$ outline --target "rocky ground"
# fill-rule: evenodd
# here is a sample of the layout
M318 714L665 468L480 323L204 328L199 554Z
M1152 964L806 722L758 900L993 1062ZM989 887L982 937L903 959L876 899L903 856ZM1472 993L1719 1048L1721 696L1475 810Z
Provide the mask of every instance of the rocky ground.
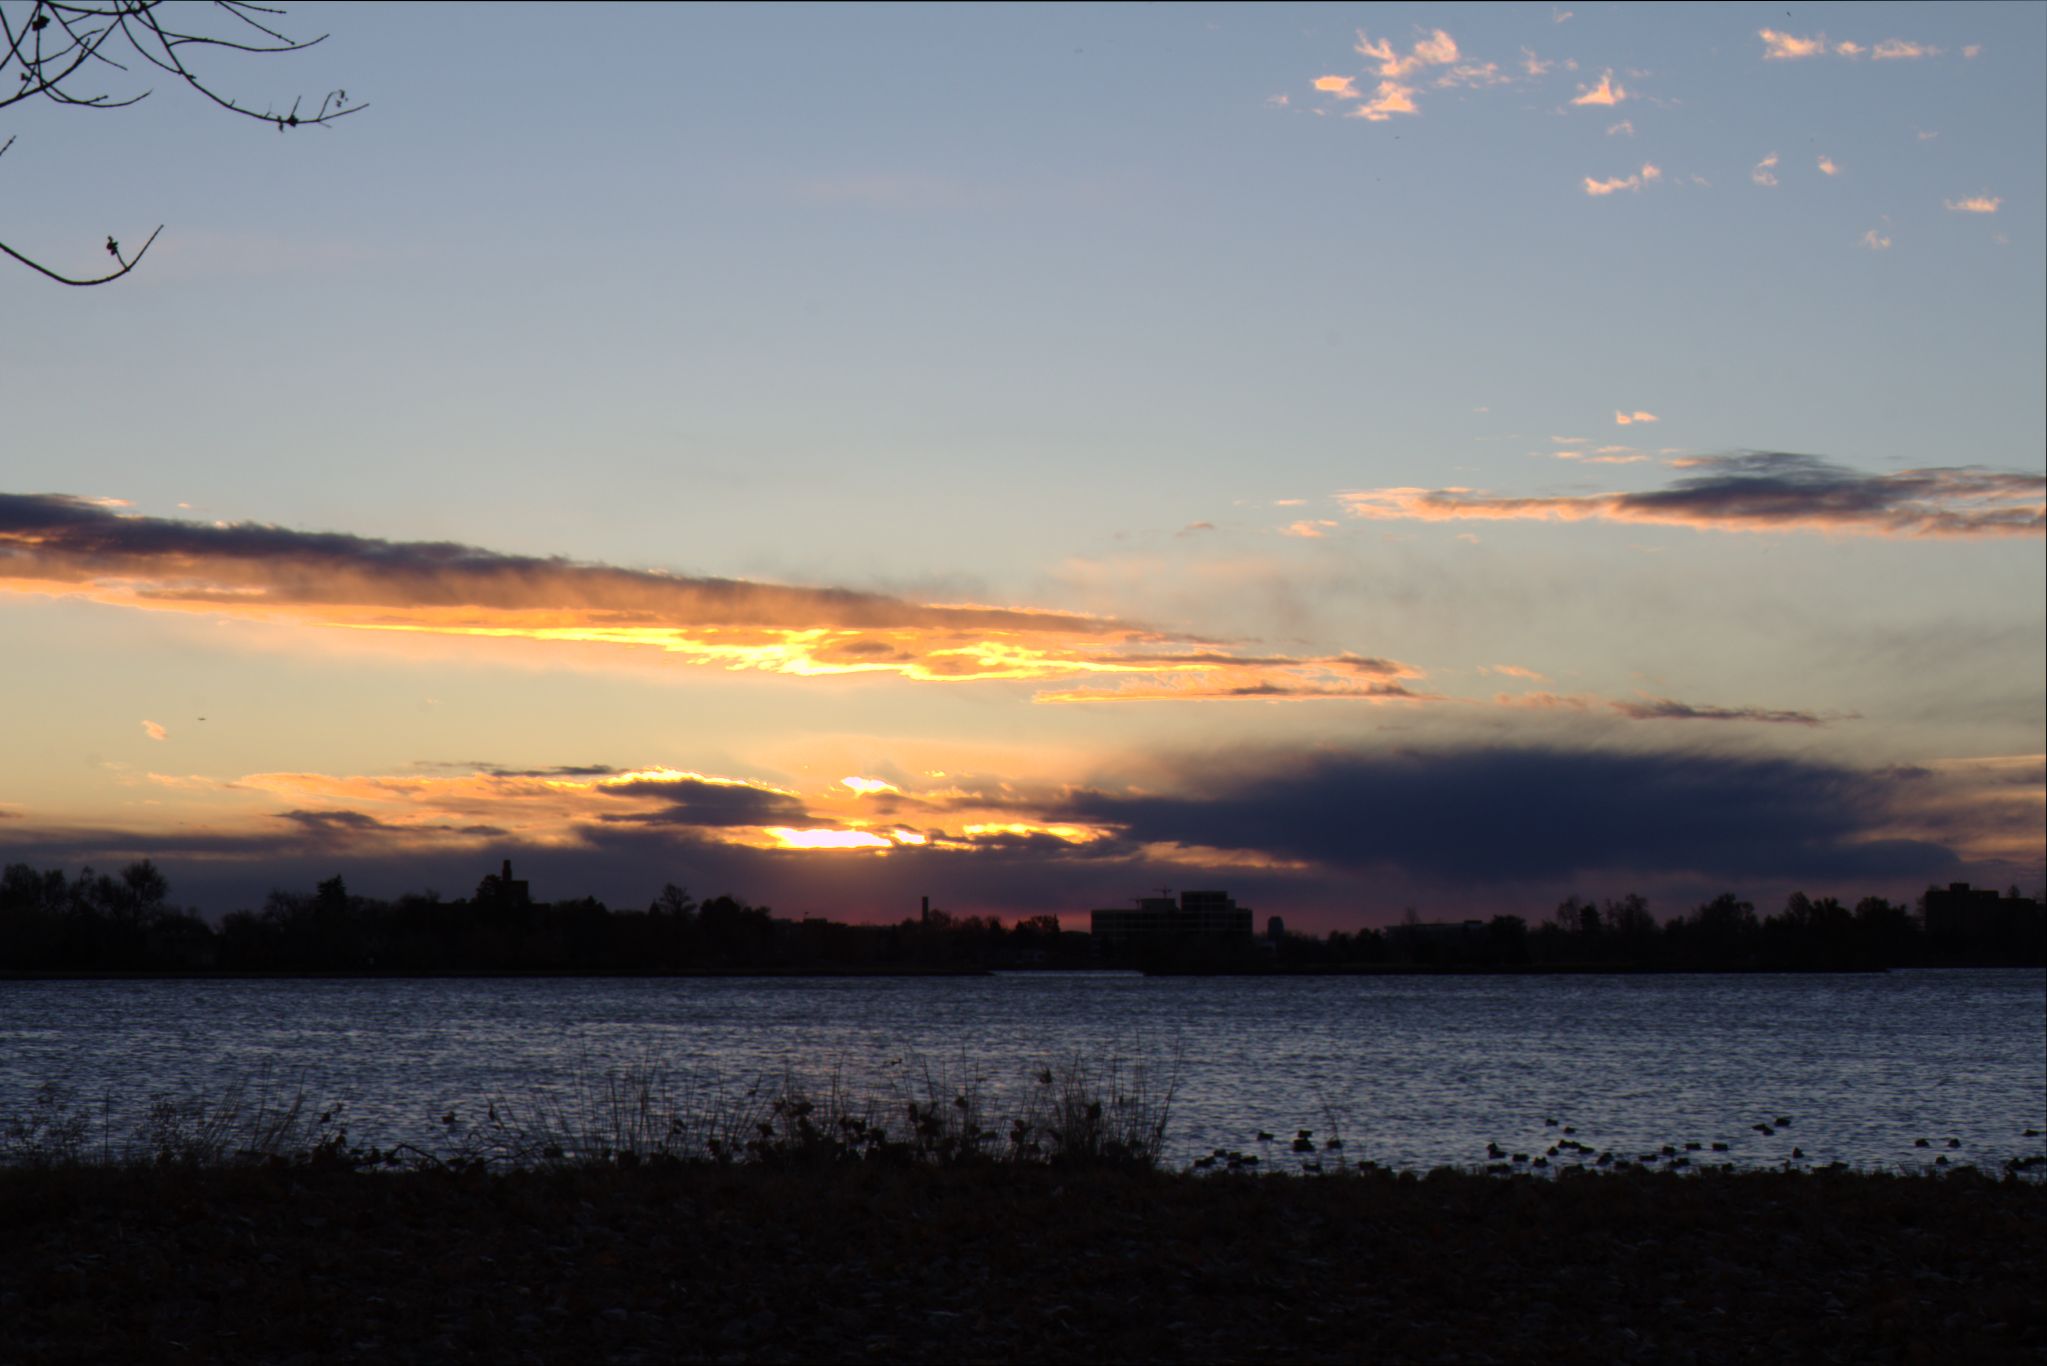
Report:
M839 1165L512 1172L84 1169L0 1171L0 1361L465 1362L1201 1360L1761 1362L2037 1362L2047 1357L2047 1187L1975 1176L1618 1173L1550 1180L1480 1176L1199 1177L1140 1172Z

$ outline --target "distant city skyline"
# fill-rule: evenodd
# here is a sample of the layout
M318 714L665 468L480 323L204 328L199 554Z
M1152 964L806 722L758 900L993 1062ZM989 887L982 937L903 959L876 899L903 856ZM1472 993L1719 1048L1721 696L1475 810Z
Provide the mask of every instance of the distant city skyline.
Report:
M1906 899L1934 882L2039 889L2047 871L2047 94L2047 10L2037 6L1730 7L640 8L630 12L292 4L285 29L325 43L217 75L261 106L342 87L369 107L331 128L277 132L164 86L130 110L0 109L0 241L67 270L101 266L101 238L162 236L132 276L73 292L0 260L0 633L0 861L104 868L151 857L183 901L220 913L341 873L358 892L464 895L509 857L534 894L644 905L667 883L836 919L904 919L924 896L956 912L1068 917L1157 889L1220 887L1298 930L1546 909L1566 896L1643 892L1666 915L1728 890L1772 908L1790 891Z

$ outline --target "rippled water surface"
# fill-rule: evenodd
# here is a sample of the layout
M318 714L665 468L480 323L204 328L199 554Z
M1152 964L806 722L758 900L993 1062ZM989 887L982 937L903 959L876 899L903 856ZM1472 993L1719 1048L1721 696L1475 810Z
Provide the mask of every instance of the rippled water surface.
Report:
M2047 977L2032 971L1924 972L1861 976L1147 978L1105 974L1021 974L945 979L419 980L0 982L0 1114L22 1105L35 1085L54 1081L81 1101L127 1116L158 1092L216 1093L238 1078L302 1083L314 1102L345 1101L353 1137L377 1143L430 1139L450 1106L472 1113L493 1097L534 1097L621 1064L653 1062L731 1087L786 1073L815 1080L836 1071L855 1089L885 1093L923 1070L983 1078L996 1119L1038 1065L1114 1054L1176 1080L1169 1140L1176 1161L1222 1146L1258 1153L1257 1132L1341 1131L1348 1156L1413 1167L1481 1162L1489 1140L1511 1149L1540 1148L1567 1122L1589 1143L1631 1153L1667 1143L1726 1141L1736 1161L1779 1162L1796 1142L1809 1158L1879 1166L1925 1163L1960 1139L1955 1157L1987 1164L2041 1150L2022 1130L2047 1126ZM1750 1127L1783 1115L1793 1126L1766 1137Z

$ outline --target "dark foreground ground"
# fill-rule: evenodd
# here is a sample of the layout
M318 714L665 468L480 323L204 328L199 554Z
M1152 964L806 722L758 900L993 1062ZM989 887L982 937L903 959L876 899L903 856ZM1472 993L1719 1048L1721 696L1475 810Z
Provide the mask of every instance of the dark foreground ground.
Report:
M295 1171L0 1171L0 1361L445 1362L1211 1360L1993 1363L2047 1359L2047 1188L1961 1174L1943 1179L1765 1174L1679 1178L1635 1172L1546 1182L1478 1176L1209 1178L1035 1169L763 1168L505 1173Z

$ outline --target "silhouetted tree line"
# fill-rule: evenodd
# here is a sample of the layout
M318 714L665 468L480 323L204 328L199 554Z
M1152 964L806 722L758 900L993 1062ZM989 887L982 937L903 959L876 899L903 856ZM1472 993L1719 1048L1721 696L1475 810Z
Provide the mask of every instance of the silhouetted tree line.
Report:
M643 910L613 910L594 899L533 902L524 883L486 876L470 899L448 901L431 892L384 900L353 895L338 875L306 893L272 891L260 909L232 911L217 926L170 903L168 882L145 860L112 875L8 865L0 876L0 972L333 973L360 974L498 973L900 972L1101 965L1088 934L1062 931L1051 914L1014 921L933 910L890 925L853 924L815 918L789 920L725 894L702 902L670 884ZM1753 904L1728 893L1662 922L1638 894L1599 902L1570 897L1538 926L1512 915L1443 924L1408 923L1381 930L1243 937L1155 945L1129 962L1163 971L1376 969L1847 970L1918 966L2047 965L2047 918L2038 899L1958 888L1931 888L1915 910L1872 896L1854 904L1794 893L1779 912L1760 917Z
M813 918L789 920L725 894L702 902L670 884L643 910L613 910L592 898L547 903L530 900L523 884L488 875L468 900L444 900L432 892L384 900L351 894L340 876L321 882L310 894L273 890L259 910L234 910L215 928L194 912L171 907L163 875L147 861L130 865L117 876L9 865L0 876L0 972L336 973L383 974L567 972L643 974L786 971L969 971L988 968L1088 966L1088 935L1062 933L1050 914L1004 924L996 917L956 916L938 910L891 925L858 925Z
M1433 925L1414 921L1382 931L1336 932L1323 939L1286 934L1275 946L1278 966L1297 970L1350 965L1446 969L1583 968L1656 971L1853 970L1940 966L2047 966L2047 916L2036 898L1931 888L1915 910L1872 895L1850 908L1835 898L1793 893L1778 912L1760 917L1753 903L1727 893L1662 922L1637 893L1599 903L1573 896L1560 904L1548 919L1533 928L1519 915Z

